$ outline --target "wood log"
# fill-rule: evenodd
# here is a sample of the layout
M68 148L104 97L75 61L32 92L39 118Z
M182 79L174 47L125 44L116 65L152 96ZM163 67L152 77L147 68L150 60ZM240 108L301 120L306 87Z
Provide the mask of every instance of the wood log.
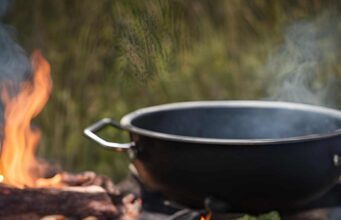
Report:
M108 177L103 175L99 175L94 172L90 171L86 171L78 174L74 174L66 172L61 172L62 180L63 183L68 186L89 186L94 185L102 187L109 195L114 197L119 196L121 195L120 191Z
M42 216L54 214L59 214L65 216L73 217L79 219L94 215L97 219L118 219L119 213L117 209L113 204L109 196L105 190L98 186L67 187L59 188L29 188L19 189L4 184L0 184L0 219L4 218L8 216L19 215L29 213L34 213Z

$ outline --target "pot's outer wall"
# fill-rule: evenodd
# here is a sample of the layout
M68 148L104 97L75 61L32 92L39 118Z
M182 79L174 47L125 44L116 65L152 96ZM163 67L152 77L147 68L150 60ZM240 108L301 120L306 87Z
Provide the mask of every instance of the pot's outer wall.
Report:
M232 210L253 213L257 213L274 210L283 211L289 211L300 207L317 198L334 186L341 172L341 166L335 166L334 156L341 153L341 136L336 136L327 138L288 143L271 143L260 145L206 144L171 141L142 135L130 132L131 138L135 143L136 156L133 162L143 183L152 189L162 192L166 197L179 203L193 207L203 207L205 197L212 197L223 201L230 205Z

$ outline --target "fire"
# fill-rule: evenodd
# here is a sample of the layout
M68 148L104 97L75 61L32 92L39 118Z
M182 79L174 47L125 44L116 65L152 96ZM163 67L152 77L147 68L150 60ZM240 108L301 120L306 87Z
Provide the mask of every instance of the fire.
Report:
M3 139L1 148L0 165L0 182L12 185L19 188L28 187L40 187L60 184L61 175L58 175L50 179L45 179L41 178L40 169L41 164L35 157L36 147L40 139L40 130L31 126L31 121L43 108L47 101L52 88L52 82L50 76L50 68L49 63L45 60L40 51L35 51L32 55L33 76L32 81L26 81L21 84L19 93L13 97L9 96L8 88L2 88L1 96L4 106Z
M203 216L200 217L200 220L211 220L212 216L211 212L210 211L207 215Z

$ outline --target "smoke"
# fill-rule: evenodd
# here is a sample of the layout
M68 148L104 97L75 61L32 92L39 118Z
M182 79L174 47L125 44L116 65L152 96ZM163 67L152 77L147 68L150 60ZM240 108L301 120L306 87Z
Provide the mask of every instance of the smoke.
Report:
M335 81L335 72L330 71L330 66L335 65L339 54L341 34L340 27L340 18L332 12L325 12L314 19L307 21L302 21L296 22L290 26L285 31L283 44L271 57L265 71L276 78L270 80L269 96L271 100L296 102L319 105L334 105L335 97L331 96L333 85Z
M24 50L20 46L14 39L15 29L7 25L3 24L2 19L5 14L10 2L9 0L0 0L0 93L2 93L5 89L8 95L15 96L19 90L20 84L23 80L27 80L31 75L31 65L29 60ZM0 98L0 124L2 127L3 121L3 106ZM2 135L3 130L0 128L0 140L2 140L3 133Z
M25 79L29 76L31 71L31 67L30 62L24 50L20 46L14 39L15 31L13 28L2 23L2 19L9 5L9 0L0 0L0 61L0 85L2 86L6 85L7 86L16 87L21 81Z
M6 12L9 4L9 0L0 0L0 17L2 17Z

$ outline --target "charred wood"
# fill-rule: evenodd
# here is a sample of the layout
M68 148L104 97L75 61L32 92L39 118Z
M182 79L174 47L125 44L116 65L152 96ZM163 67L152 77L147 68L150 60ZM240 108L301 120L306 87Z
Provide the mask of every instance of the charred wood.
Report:
M78 218L84 218L92 215L98 219L118 219L118 210L112 203L110 198L104 189L98 186L69 187L57 188L28 188L20 189L9 186L8 185L0 184L0 218L16 215L20 215L30 213L34 213L41 216L56 214Z

